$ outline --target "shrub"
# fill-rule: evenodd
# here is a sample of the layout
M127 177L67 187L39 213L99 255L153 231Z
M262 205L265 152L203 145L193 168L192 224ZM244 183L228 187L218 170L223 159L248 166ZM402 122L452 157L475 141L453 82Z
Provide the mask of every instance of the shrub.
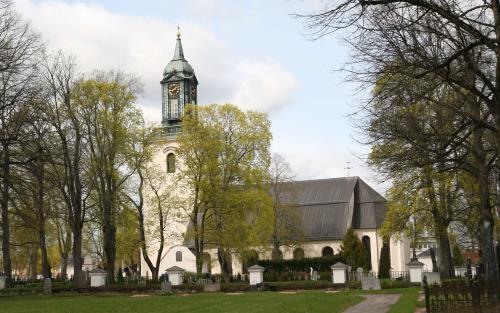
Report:
M283 272L304 272L308 273L311 267L319 272L324 271L329 271L331 266L332 265L338 262L344 262L343 258L339 255L335 255L333 256L325 257L305 258L301 259L279 260L262 260L258 261L258 265L265 267L266 271Z

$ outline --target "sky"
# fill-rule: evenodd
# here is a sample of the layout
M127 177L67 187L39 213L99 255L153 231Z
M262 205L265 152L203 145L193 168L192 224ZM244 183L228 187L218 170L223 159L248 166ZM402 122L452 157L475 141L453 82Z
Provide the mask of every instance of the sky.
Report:
M293 13L309 13L322 7L322 0L141 0L14 0L17 9L41 35L48 48L74 54L82 72L90 72L95 69L110 70L118 69L135 75L143 82L143 91L138 103L148 121L160 123L161 117L161 97L160 82L164 68L173 57L177 27L180 26L185 57L193 67L199 82L198 97L199 104L220 103L233 103L241 108L267 112L271 120L273 137L272 152L282 154L295 172L297 179L312 179L347 176L347 161L351 168L348 174L360 176L383 194L385 185L377 182L375 173L367 167L364 160L370 148L357 143L359 137L350 114L354 112L362 98L356 85L345 82L347 73L338 70L349 60L349 48L341 42L341 34L313 40L302 22L292 17Z

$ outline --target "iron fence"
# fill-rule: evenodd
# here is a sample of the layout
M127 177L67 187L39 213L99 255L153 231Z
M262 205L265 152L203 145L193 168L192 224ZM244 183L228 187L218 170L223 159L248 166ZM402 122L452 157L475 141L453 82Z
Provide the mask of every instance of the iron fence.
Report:
M461 284L437 286L429 286L424 275L424 286L426 313L446 313L450 312L457 313L496 313L500 312L500 288L498 284L492 285L486 284L481 282L477 279L467 284Z

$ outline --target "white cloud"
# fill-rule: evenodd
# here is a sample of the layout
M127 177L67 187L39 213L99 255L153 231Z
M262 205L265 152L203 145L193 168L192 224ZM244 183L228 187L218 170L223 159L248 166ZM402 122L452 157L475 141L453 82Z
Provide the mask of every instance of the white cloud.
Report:
M250 108L262 111L273 111L290 104L294 99L294 92L298 90L299 85L295 76L285 70L277 63L270 61L248 61L239 63L237 68L238 78L236 92L232 101L245 108Z
M182 27L184 51L187 59L195 69L199 82L200 103L231 102L244 108L271 112L291 103L298 88L297 79L273 60L242 60L231 54L231 50L213 33L190 20L172 21L154 18L112 13L97 5L80 3L67 3L49 0L35 3L31 0L17 0L16 5L18 9L42 35L50 49L62 49L75 55L83 71L91 71L95 69L119 69L133 73L141 79L144 85L144 94L140 101L147 118L153 121L159 121L161 112L161 97L159 81L161 80L163 69L173 56L176 28L179 23ZM209 7L214 7L217 2L212 0Z

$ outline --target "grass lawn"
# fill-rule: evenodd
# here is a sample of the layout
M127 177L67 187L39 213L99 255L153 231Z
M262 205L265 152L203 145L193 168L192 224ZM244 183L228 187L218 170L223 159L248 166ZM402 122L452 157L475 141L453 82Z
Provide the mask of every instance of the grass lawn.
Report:
M414 313L414 309L423 305L417 301L417 296L421 288L417 287L412 287L410 288L404 288L386 289L378 291L362 291L358 290L353 292L360 294L401 294L401 295L397 302L393 305L391 307L388 313Z
M0 297L0 311L7 313L75 313L79 312L100 313L165 312L174 313L187 312L222 313L226 312L237 313L267 312L280 313L306 312L311 313L318 312L341 312L347 308L363 300L358 293L327 293L323 291L305 291L291 294L272 292L238 294L240 295L216 294L207 294L185 295L136 297L120 295L105 295L99 296L79 295L28 296Z

